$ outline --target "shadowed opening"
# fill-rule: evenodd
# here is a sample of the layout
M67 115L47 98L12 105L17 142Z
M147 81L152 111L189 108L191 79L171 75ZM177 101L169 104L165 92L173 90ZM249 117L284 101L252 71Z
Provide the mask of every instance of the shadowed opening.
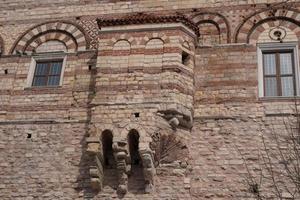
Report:
M112 145L113 137L112 133L109 131L107 130L102 133L102 147L103 151L104 167L107 168L112 168L114 165L114 161Z
M139 153L139 141L140 137L139 133L135 130L134 129L130 131L128 135L128 139L129 151L131 159L131 170L129 175L128 184L128 190L133 193L137 194L141 193L140 194L144 193L145 187L145 183L142 165L142 161L140 156Z
M106 129L103 133L102 131L102 135L101 142L102 140L103 159L103 169L104 167L103 173L104 177L103 182L103 186L105 189L107 185L108 186L107 188L117 189L118 183L118 178L116 168L116 163L114 158L112 145L113 143L113 135L111 131L107 130Z
M141 164L141 160L139 154L139 133L135 130L131 130L128 135L128 141L130 154L131 160L131 165L139 165Z

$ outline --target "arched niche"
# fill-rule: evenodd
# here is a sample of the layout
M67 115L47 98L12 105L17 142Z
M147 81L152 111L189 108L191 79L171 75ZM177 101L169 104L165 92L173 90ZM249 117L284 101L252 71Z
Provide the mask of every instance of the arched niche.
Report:
M161 69L163 64L164 46L164 41L159 38L155 38L151 39L146 43L145 50L144 67L147 68L152 68Z
M115 162L113 154L113 146L112 148L113 142L113 135L111 131L107 130L104 130L101 137L102 146L103 158L103 167L106 168L113 168L115 166Z
M118 70L123 69L124 73L126 71L127 73L128 69L130 56L131 45L130 42L124 39L120 40L119 40L113 44L113 56L118 58L114 58L110 60L111 67L113 68L117 68Z
M133 129L129 131L128 136L128 145L131 161L131 165L134 166L140 166L142 165L141 158L139 154L139 142L140 136L138 132L134 129Z
M199 44L203 46L230 43L230 31L229 24L225 17L218 13L214 13L206 12L204 13L199 13L195 14L192 18L192 21L197 24L199 29L200 35L199 40Z

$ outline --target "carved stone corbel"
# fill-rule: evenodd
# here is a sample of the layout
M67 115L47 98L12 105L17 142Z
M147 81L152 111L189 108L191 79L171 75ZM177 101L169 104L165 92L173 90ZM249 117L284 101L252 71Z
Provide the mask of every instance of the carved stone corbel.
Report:
M145 182L145 191L146 193L150 193L153 191L154 183L154 179L156 172L156 170L154 164L154 155L153 151L149 148L144 148L146 149L140 149L139 152L141 158L143 163L143 170Z
M126 194L128 189L128 172L130 171L130 167L132 167L127 163L130 163L130 158L128 154L127 143L123 141L113 142L113 147L114 155L116 162L117 171L118 175L118 187L117 192L122 195Z
M193 125L193 119L191 114L189 113L182 113L174 109L170 109L168 110L162 110L158 111L158 115L162 117L167 120L170 125L173 129L175 129L179 127L182 127L187 129L191 129Z
M91 166L90 165L90 170L89 170L91 178L91 185L94 190L102 190L103 184L103 165L104 161L103 158L103 154L100 141L95 137L90 137L88 138L87 139L87 152L94 157L95 161L95 165Z

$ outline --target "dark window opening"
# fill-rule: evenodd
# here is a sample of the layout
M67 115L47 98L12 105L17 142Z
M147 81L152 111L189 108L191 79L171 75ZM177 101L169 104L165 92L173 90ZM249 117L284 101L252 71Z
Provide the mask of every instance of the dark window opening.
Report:
M27 134L27 138L29 139L33 136L31 134Z
M281 50L279 51L263 51L263 64L264 86L264 95L267 96L296 96L296 83L295 72L293 52L292 50Z
M50 61L38 61L36 64L32 86L55 86L59 85L62 67L63 60L52 60Z
M89 71L93 70L92 69L92 65L89 65L88 68Z
M138 117L139 119L140 113L134 113L134 115L137 119Z
M112 133L109 131L104 131L102 134L102 144L103 154L104 166L107 168L112 168L114 165L113 148L112 150L113 137Z
M182 54L182 64L187 65L189 64L190 56L188 53L183 51Z
M141 159L139 153L139 133L135 130L131 130L128 135L128 141L130 154L131 160L131 165L141 165Z
M4 72L6 74L8 74L8 69L5 69Z

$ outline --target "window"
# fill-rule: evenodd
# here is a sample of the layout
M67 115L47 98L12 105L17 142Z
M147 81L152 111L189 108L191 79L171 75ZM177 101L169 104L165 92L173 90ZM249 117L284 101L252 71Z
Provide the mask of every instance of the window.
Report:
M26 87L28 88L33 87L54 87L61 86L64 72L64 67L65 69L67 55L65 53L59 52L56 52L52 53L42 53L34 55L33 55L29 70Z
M186 66L190 66L191 64L191 57L187 52L183 51L182 54L182 64Z
M51 60L49 61L37 61L36 64L34 75L33 79L32 86L55 86L59 85L60 81L60 77L62 69L62 66L63 60Z
M258 53L259 63L259 97L291 97L299 95L299 73L298 66L297 45L289 44L276 44L271 43L263 45L259 45Z
M264 96L296 96L295 69L293 59L293 50L280 50L278 51L263 51L263 62L264 84Z

